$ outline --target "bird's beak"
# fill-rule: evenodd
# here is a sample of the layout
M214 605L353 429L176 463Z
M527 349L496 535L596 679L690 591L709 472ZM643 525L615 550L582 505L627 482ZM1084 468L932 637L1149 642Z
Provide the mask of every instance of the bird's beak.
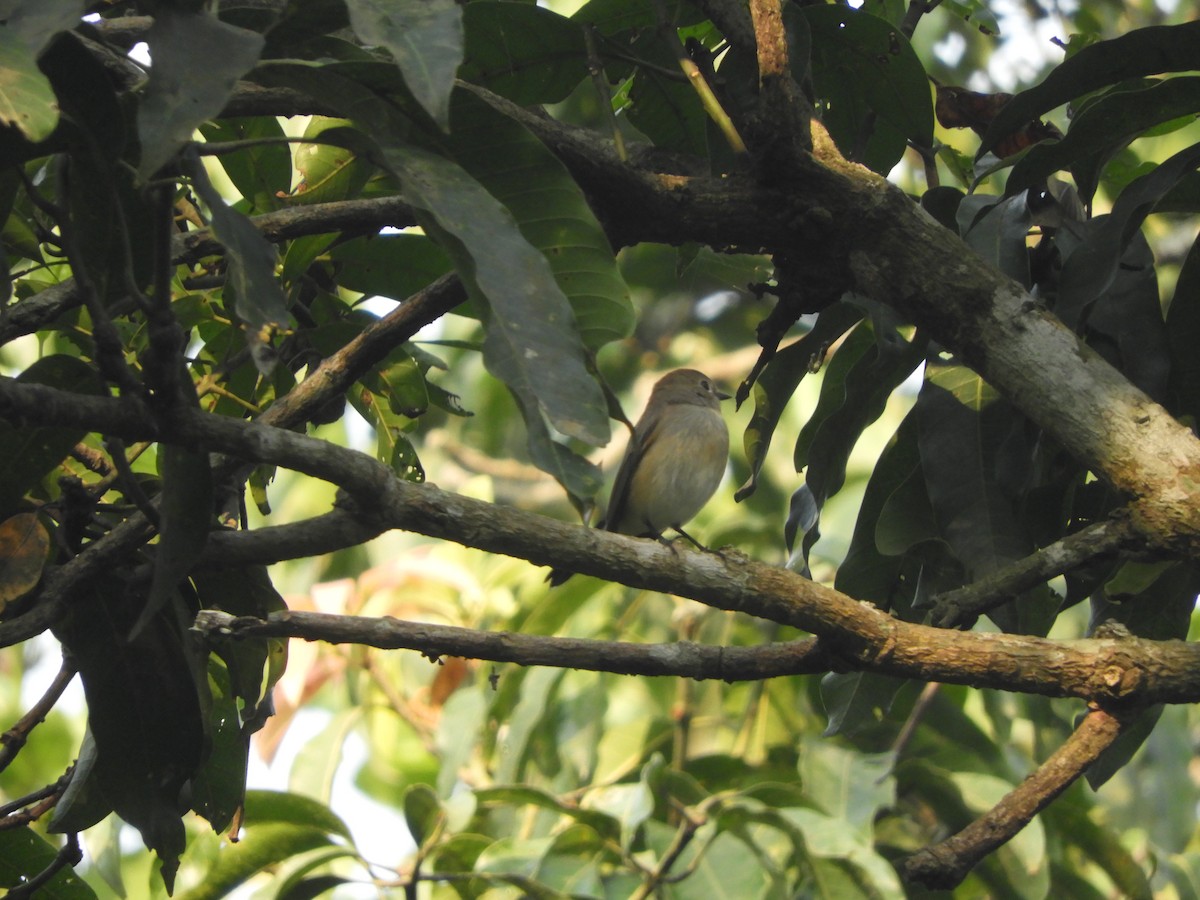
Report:
M720 402L721 401L731 399L732 395L723 392L715 389L714 392Z

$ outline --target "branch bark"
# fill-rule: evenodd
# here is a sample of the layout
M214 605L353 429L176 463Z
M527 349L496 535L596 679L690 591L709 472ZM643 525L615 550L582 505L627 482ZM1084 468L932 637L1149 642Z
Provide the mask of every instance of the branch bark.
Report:
M719 609L741 612L796 627L822 638L824 648L846 666L898 676L1109 703L1145 704L1200 701L1200 647L1180 641L1155 641L1126 637L1062 642L1022 635L957 632L897 620L882 611L787 570L757 563L731 552L718 556L571 525L521 510L503 508L441 490L432 485L403 482L372 458L294 432L187 409L168 420L156 420L136 400L86 397L2 377L0 381L0 416L12 421L41 425L73 425L134 440L149 439L205 448L256 462L269 462L338 484L353 498L351 511L375 528L397 528L487 551L694 599Z
M745 647L712 646L683 641L669 644L644 644L482 631L467 628L379 618L292 611L273 613L265 620L204 609L197 617L194 629L205 636L224 635L239 639L282 637L371 646L379 649L412 649L433 660L445 656L514 663L526 666L548 666L631 675L672 676L733 682L829 671L830 659L813 639Z
M1031 775L992 809L956 834L942 842L925 848L902 861L898 868L903 878L934 890L948 890L958 885L979 862L1011 839L1087 770L1100 754L1120 736L1128 719L1101 709L1092 709L1067 741Z

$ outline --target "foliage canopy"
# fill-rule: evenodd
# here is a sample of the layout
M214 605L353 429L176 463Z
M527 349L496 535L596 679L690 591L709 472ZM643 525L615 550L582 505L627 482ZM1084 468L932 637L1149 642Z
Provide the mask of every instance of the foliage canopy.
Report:
M2 688L0 883L23 894L223 896L252 880L273 896L311 896L363 880L413 896L792 897L1195 895L1200 870L1191 761L1200 654L1189 638L1200 581L1200 249L1200 21L1146 2L1036 11L1035 25L1062 25L1052 60L1016 95L997 93L984 68L1012 52L990 3L607 0L542 5L514 0L273 0L105 2L10 0L0 18L0 211L5 291L0 323L0 636ZM698 522L716 555L567 525L604 495L598 456L657 373L686 364L738 385L736 481ZM401 819L383 861L366 848L365 825L328 807L342 757L366 747L355 785ZM284 791L245 790L253 740L267 756L316 720ZM59 701L78 675L88 727ZM595 576L548 589L546 564ZM29 688L61 647L62 667L38 697Z

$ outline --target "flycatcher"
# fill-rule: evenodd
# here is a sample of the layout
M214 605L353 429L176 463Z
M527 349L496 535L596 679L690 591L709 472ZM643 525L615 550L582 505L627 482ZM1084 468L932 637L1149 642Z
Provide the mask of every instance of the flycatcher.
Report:
M660 538L669 527L699 546L682 528L711 498L723 477L729 454L729 433L718 404L730 396L719 391L709 377L691 368L668 372L655 385L645 409L635 428L615 478L606 519L598 527L615 533ZM574 573L553 569L547 579L553 585L561 584Z

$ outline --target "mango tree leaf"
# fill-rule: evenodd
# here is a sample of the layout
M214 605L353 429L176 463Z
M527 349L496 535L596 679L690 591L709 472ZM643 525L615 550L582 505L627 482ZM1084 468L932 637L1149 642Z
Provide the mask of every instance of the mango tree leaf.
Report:
M829 104L823 119L839 147L847 154L853 154L872 169L885 175L904 153L907 138L923 146L931 146L934 120L932 96L924 68L904 35L886 20L839 5L817 5L803 8L812 36L812 77L817 96Z
M424 229L448 250L471 295L488 309L484 347L484 364L513 391L526 418L535 462L562 480L570 493L585 496L595 492L594 466L577 456L566 466L556 466L571 451L553 441L538 420L543 415L558 432L597 446L608 442L607 406L600 387L588 371L585 351L569 302L558 285L549 262L522 235L508 210L453 161L407 140L410 127L399 110L359 84L329 71L291 65L272 67L268 76L349 111L355 120L370 122L382 164L400 180L405 198L417 209Z
M1172 72L1183 72L1200 69L1200 20L1173 26L1152 26L1138 29L1114 39L1100 42L1084 48L1054 68L1040 84L1015 96L993 120L982 140L977 154L980 158L1012 132L1059 106L1092 91L1130 79Z
M963 198L957 209L958 230L966 242L984 259L1026 287L1030 285L1029 261L1026 238L1032 223L1026 195L1022 194L1003 200L977 194Z
M465 40L464 61L459 73L461 78L483 86L522 105L559 102L567 97L587 74L585 41L580 25L539 5L488 0L476 0L464 6L463 15Z
M1171 410L1178 417L1190 416L1193 424L1200 423L1200 355L1193 351L1200 339L1200 239L1194 241L1180 270L1172 300L1167 310L1166 329L1170 354Z
M403 300L449 270L452 264L445 251L427 236L415 234L378 234L355 239L338 245L330 250L329 257L334 265L335 277L339 286L368 296L380 296Z
M148 600L133 629L134 636L175 596L179 584L186 576L205 547L214 519L212 478L207 451L174 445L164 445L159 448L159 460L162 478L160 534L154 560L154 568Z
M755 410L744 434L745 453L752 470L751 478L738 490L736 498L739 502L753 493L775 429L784 410L805 376L818 370L830 346L863 317L863 312L851 303L838 300L819 314L810 331L797 341L777 352L767 365L754 387Z
M277 332L291 327L292 321L282 288L275 274L277 251L245 215L227 205L196 165L193 186L209 210L213 235L225 248L229 274L226 287L226 297L232 296L235 313L246 327L246 336L256 367L264 374L269 374L274 364L273 354L256 352L267 347L270 338Z
M1196 144L1177 153L1126 187L1114 203L1111 213L1086 223L1086 240L1066 258L1061 276L1064 289L1080 299L1066 308L1078 308L1103 294L1112 284L1127 248L1146 217L1152 212L1159 201L1181 178L1200 164L1200 144ZM1073 323L1064 319L1070 327Z
M291 187L292 167L291 155L286 144L282 143L284 133L277 118L263 116L243 119L226 119L200 124L199 130L208 143L272 139L280 139L281 143L267 143L257 146L250 146L235 153L228 153L216 157L236 188L249 205L251 211L266 212L277 209L283 204L277 194L286 193Z
M68 615L53 631L80 671L96 753L82 793L95 795L139 831L145 844L161 858L163 879L170 891L186 839L181 815L181 790L199 768L207 738L207 723L201 711L201 700L207 691L207 683L198 683L189 645L175 611L165 607L131 639L131 627L145 605L146 595L114 575L89 581L87 602L72 604ZM71 823L66 814L53 820L52 828L66 829Z
M184 12L174 4L163 4L156 11L154 22L146 36L152 60L149 79L138 115L138 131L142 150L138 173L144 178L150 178L190 139L198 126L221 111L239 78L255 65L263 48L262 35L224 23L208 12Z
M55 35L76 25L83 15L86 5L82 0L43 0L39 2L5 0L0 6L0 90L0 123L14 125L31 141L39 141L49 136L59 121L59 105L50 82L38 67L38 58Z
M559 160L520 124L498 112L470 93L462 90L454 96L452 111L455 124L451 146L457 161L510 211L525 238L547 257L557 283L570 302L585 346L594 352L607 343L627 337L633 330L635 317L629 290L618 268L609 240L578 186Z
M53 132L59 120L59 106L49 80L38 68L35 55L30 52L24 41L7 26L0 26L0 124L17 127L30 141L42 141Z
M27 826L0 830L0 888L15 888L27 882L31 874L47 870L56 860L58 849ZM46 900L96 900L96 892L68 866L57 871L53 877L39 888L37 896Z
M833 742L813 740L805 742L801 756L799 770L806 794L825 813L851 825L863 840L870 842L875 819L879 812L894 805L896 798L896 782L892 770L896 761L893 753L868 754L840 746Z
M65 427L28 427L16 428L6 421L0 421L0 516L11 512L24 495L57 466L74 446L85 437L87 431ZM80 359L64 355L51 355L38 360L16 378L20 382L42 384L80 394L101 395L107 392L104 382L96 370Z
M241 726L236 697L231 683L230 672L215 656L208 660L208 682L211 705L208 711L211 742L208 757L192 782L191 799L192 810L207 819L215 832L222 833L228 828L243 801L248 763L249 741Z
M406 84L418 102L444 131L448 131L450 122L450 97L458 67L463 58L463 9L453 0L348 0L347 4L352 28L363 43L385 46L391 53L404 76Z
M1185 116L1193 117L1200 108L1200 76L1174 78L1130 88L1114 90L1086 105L1072 118L1068 132L1061 140L1046 140L1032 147L1013 168L1006 183L1005 196L1012 196L1027 188L1035 188L1054 172L1070 169L1083 201L1088 203L1095 190L1101 168L1117 151L1155 125Z

